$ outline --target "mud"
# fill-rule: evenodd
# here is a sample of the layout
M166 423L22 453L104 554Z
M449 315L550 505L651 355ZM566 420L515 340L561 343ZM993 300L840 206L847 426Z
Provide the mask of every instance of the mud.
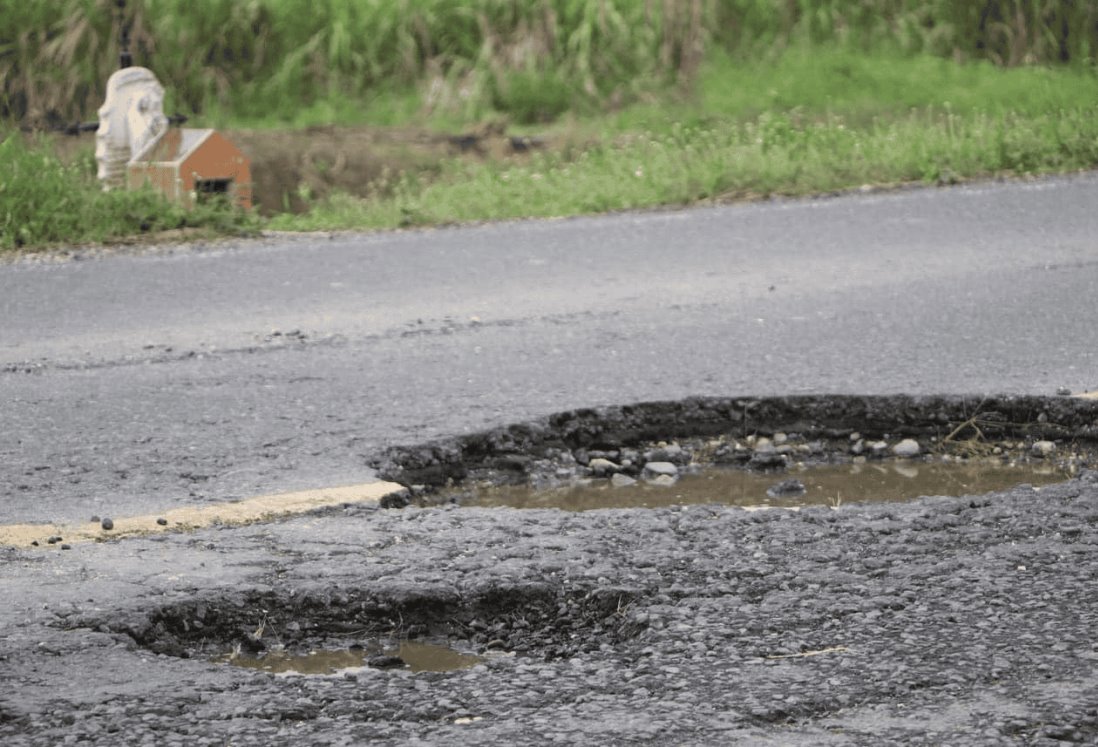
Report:
M0 738L7 744L501 744L1083 744L1098 741L1098 597L1093 590L1098 552L1098 476L1088 468L1098 421L1097 403L1061 398L879 398L699 399L564 413L535 422L386 453L377 460L425 503L395 510L359 505L278 522L80 545L63 554L0 549L0 590L10 602L1 609ZM1043 487L1025 485L982 495L920 498L912 502L754 512L719 505L586 511L483 509L431 503L468 480L527 481L568 461L653 444L674 464L673 442L721 443L738 459L733 442L784 433L824 445L818 459L850 459L853 431L864 438L944 444L973 453L1005 444L1048 461L1069 453L1078 461L1074 479ZM486 660L470 669L440 673L371 666L327 676L286 677L210 662L215 651L348 647L377 638L417 641L445 640Z

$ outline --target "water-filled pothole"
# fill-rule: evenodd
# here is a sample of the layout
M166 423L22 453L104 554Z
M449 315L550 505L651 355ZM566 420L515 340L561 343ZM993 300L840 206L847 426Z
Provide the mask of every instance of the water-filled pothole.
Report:
M899 460L859 464L834 464L796 468L776 474L729 468L711 468L672 480L638 481L620 485L604 479L546 489L509 485L479 488L460 502L467 506L527 508L555 508L577 511L610 508L651 508L692 504L717 504L747 507L796 507L818 505L835 507L850 503L908 501L922 496L979 494L1006 489L1025 483L1037 486L1067 480L1066 470L1044 462L1012 464L995 461L934 462Z
M369 647L354 645L345 648L315 649L304 651L272 650L254 654L242 653L238 650L216 657L215 661L274 674L291 673L309 675L328 675L344 670L369 666L381 668L404 668L414 672L430 671L443 672L467 669L485 661L484 657L461 651L443 644L404 640L392 645L377 644Z

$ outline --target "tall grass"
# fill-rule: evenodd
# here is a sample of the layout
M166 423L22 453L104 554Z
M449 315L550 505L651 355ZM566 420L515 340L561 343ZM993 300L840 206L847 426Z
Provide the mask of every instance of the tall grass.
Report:
M452 110L469 119L496 110L523 122L552 118L565 109L613 106L638 98L655 86L690 83L701 57L716 44L740 59L774 59L788 46L826 42L991 61L998 65L1094 61L1098 45L1098 2L1051 0L325 0L128 0L124 23L130 27L135 61L155 69L173 98L169 106L187 113L218 111L234 116L293 119L299 109L327 100L349 100L365 108L377 94L398 87L418 86L428 109ZM118 62L119 20L113 0L0 0L0 117L34 124L90 118L101 101L103 84Z
M323 97L345 97L365 102L376 89L422 83L430 106L515 108L522 118L552 115L529 105L530 78L548 76L571 103L624 96L653 80L692 70L702 50L703 15L709 0L665 2L626 0L378 0L129 0L125 22L130 25L135 62L154 68L182 111L199 112L212 107L244 115L286 115ZM101 101L101 85L117 63L118 20L113 0L0 0L0 116L35 121L87 117Z

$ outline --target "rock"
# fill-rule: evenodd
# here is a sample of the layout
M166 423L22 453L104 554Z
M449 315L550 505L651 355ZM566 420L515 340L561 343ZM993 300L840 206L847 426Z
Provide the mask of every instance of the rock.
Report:
M673 463L665 461L658 461L654 462L649 462L645 465L644 469L646 476L676 476L678 473L678 467Z
M1045 440L1034 442L1030 448L1031 455L1040 458L1045 458L1051 455L1056 449L1055 443Z
M157 518L156 523L161 526L165 526L169 523L166 519L161 517L162 518Z
M776 432L773 437L773 442L776 446L780 446L784 444L788 441L788 434L781 432Z
M113 520L108 517L102 519L101 524L101 528L107 531L113 530L114 526Z
M803 495L806 491L804 483L796 479L789 479L777 483L768 488L766 492L771 497L790 497Z
M667 445L659 446L646 452L645 457L646 461L651 462L669 462L677 464L684 464L689 461L689 456L682 448L679 444L673 443Z
M376 668L396 668L405 666L405 661L398 656L390 655L377 655L367 658L366 663L368 666Z
M869 448L873 457L881 457L888 451L888 445L886 441L880 440L882 441L876 441L869 444Z
M620 471L621 467L617 464L607 459L601 458L592 458L588 463L588 467L595 476L602 477L614 474Z
M904 439L892 447L892 453L896 456L902 458L912 458L920 454L921 448L918 442L913 439Z
M854 442L850 448L850 453L856 455L860 455L864 452L865 448L864 440L859 439Z
M786 460L784 455L779 453L771 446L770 450L761 453L757 452L753 455L748 463L748 466L755 469L778 469L786 467Z
M756 454L767 454L772 453L776 450L773 443L769 438L761 437L755 441L753 448Z
M633 478L621 473L614 473L610 480L612 486L617 487L624 487L636 484L637 481Z

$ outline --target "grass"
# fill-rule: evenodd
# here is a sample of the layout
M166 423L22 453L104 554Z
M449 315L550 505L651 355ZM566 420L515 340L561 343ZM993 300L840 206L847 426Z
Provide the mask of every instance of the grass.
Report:
M0 144L0 249L34 248L64 243L103 242L176 229L195 228L214 234L245 233L257 227L256 219L226 206L206 205L189 211L172 204L150 191L123 191L103 192L95 178L95 161L86 157L68 165L59 160L44 141L27 143L19 134L9 134Z
M1098 3L1045 0L330 0L128 0L126 18L137 62L154 68L169 91L168 111L191 114L193 123L218 126L282 128L336 123L462 131L500 122L514 132L543 134L557 149L527 158L494 161L446 160L375 181L361 197L339 194L313 201L307 214L274 216L273 229L384 228L531 216L551 216L772 195L802 195L884 183L953 181L985 176L1051 173L1098 165L1098 76ZM214 208L185 212L148 193L100 193L89 153L68 166L50 155L48 146L9 136L0 147L0 250L70 241L98 241L186 226L231 232L254 229L261 220ZM119 23L115 0L0 0L0 120L37 125L91 119L101 100L103 82L117 63Z
M1051 173L1093 168L1098 162L1098 79L1091 70L1068 68L1000 68L984 63L962 65L928 55L862 54L843 48L816 47L793 50L770 65L738 62L725 55L712 55L701 69L692 96L635 105L607 117L572 118L556 129L575 142L587 138L600 144L594 147L537 156L526 162L447 162L439 175L427 179L410 173L377 185L365 199L340 194L319 202L305 215L276 215L270 226L286 230L380 228L540 216L561 216L614 210L782 195L804 195L875 185L913 182L946 183L978 177Z

